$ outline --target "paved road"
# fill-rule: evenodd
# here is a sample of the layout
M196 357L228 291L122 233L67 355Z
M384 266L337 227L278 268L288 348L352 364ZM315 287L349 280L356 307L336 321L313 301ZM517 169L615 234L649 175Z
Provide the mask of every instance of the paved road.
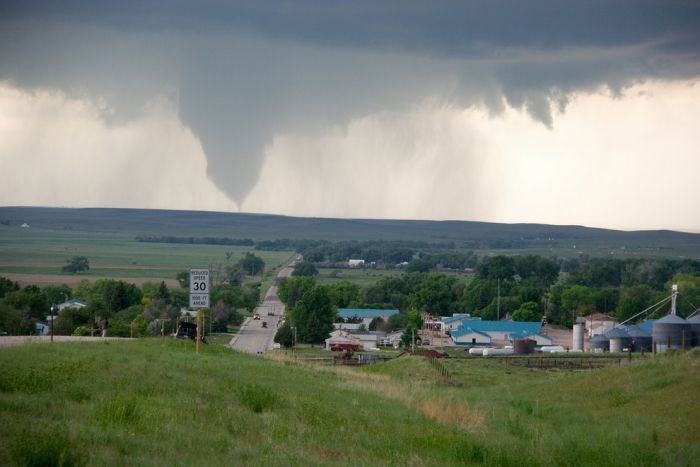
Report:
M229 344L233 349L249 353L261 354L273 348L273 339L284 312L284 305L279 299L277 295L277 285L272 285L268 290L262 303L256 308L255 312L260 316L260 320L249 318L244 322L239 331ZM282 269L277 276L279 278L289 277L294 269L291 265ZM264 322L267 324L267 328L262 328Z

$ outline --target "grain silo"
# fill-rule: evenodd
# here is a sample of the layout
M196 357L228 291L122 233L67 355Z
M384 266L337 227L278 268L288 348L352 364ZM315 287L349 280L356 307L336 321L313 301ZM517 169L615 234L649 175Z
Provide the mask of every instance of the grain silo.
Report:
M573 351L578 351L582 352L584 349L584 331L585 319L580 317L579 317L574 324L573 329L573 341L572 345Z
M602 334L597 335L593 336L590 343L591 347L591 351L595 353L601 353L609 350L609 338Z
M625 330L632 340L632 351L638 351L651 352L653 347L652 346L653 343L651 334L645 331L636 325L625 326Z
M609 340L609 349L611 353L616 353L621 352L627 349L631 348L632 342L632 338L628 335L626 331L620 327L616 327L605 333L606 336Z
M513 350L516 355L534 354L537 342L532 339L525 338L521 339L513 339Z
M690 324L682 318L672 313L654 322L653 327L652 335L654 343L658 352L663 352L669 349L678 349L690 347L691 339Z
M688 324L689 322L691 333L691 346L696 347L700 346L700 313L699 313L687 319Z

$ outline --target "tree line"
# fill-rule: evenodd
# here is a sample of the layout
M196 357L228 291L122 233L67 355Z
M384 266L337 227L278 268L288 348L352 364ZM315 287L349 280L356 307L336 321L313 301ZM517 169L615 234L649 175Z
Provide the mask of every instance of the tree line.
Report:
M373 284L362 287L345 281L329 285L319 285L312 275L291 277L280 281L278 294L290 311L289 318L279 332L278 342L289 345L292 327L296 328L298 342L321 343L333 327L332 323L338 319L335 315L337 308L396 308L401 312L385 322L374 321L369 329L390 331L420 327L421 311L437 316L448 316L454 313L467 313L489 320L509 318L518 321L537 321L545 319L552 324L570 327L576 317L595 312L607 313L622 321L651 306L670 294L670 284L679 284L680 296L678 311L681 316L687 316L700 306L700 262L692 260L591 258L584 256L574 259L546 258L538 255L512 256L499 255L480 259L470 280L453 274L419 271L408 271L398 276L385 276ZM660 317L669 310L665 308L650 316ZM427 261L426 256L417 259Z
M50 285L42 288L32 285L23 288L6 278L0 276L0 332L16 335L35 334L37 322L45 322L51 307L73 298L86 302L86 307L67 307L60 311L54 320L54 332L59 335L83 335L94 332L95 325L102 319L108 318L110 335L126 337L134 333L138 336L159 334L162 320L167 321L169 329L173 329L181 315L181 309L189 307L189 271L182 271L177 274L179 287L170 288L164 283L145 283L140 287L122 280L100 279L90 282L86 279L81 280L75 288L64 285ZM210 289L210 302L213 307L207 312L211 330L218 332L226 331L229 325L239 325L244 319L243 312L253 312L260 299L260 283L254 279L243 281L246 276L258 276L264 271L265 265L262 259L252 253L248 253L235 264L227 267L228 273L222 276ZM88 265L87 257L75 257L68 261L69 266L75 264Z

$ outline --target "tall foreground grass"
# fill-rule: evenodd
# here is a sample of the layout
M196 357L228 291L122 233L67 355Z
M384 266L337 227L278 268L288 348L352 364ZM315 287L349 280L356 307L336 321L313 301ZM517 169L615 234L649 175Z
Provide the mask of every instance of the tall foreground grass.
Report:
M508 368L481 361L445 362L454 377L446 384L433 376L434 369L421 358L405 357L367 369L316 368L235 353L221 346L204 346L202 354L195 356L191 342L151 340L127 342L68 343L0 349L0 465L533 465L694 465L700 457L695 395L700 387L700 358L689 355L661 358L629 367L577 373L538 373L530 369Z

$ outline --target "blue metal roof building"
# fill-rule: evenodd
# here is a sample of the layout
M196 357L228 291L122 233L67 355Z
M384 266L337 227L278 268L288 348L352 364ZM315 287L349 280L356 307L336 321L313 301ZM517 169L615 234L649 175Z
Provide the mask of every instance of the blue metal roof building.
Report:
M456 344L461 345L470 344L477 345L487 343L481 341L480 336L487 336L491 339L506 341L512 341L512 339L526 336L531 337L539 336L541 339L535 340L552 341L549 337L541 334L541 322L498 321L490 321L476 319L472 320L465 320L461 326L451 332L452 341Z

